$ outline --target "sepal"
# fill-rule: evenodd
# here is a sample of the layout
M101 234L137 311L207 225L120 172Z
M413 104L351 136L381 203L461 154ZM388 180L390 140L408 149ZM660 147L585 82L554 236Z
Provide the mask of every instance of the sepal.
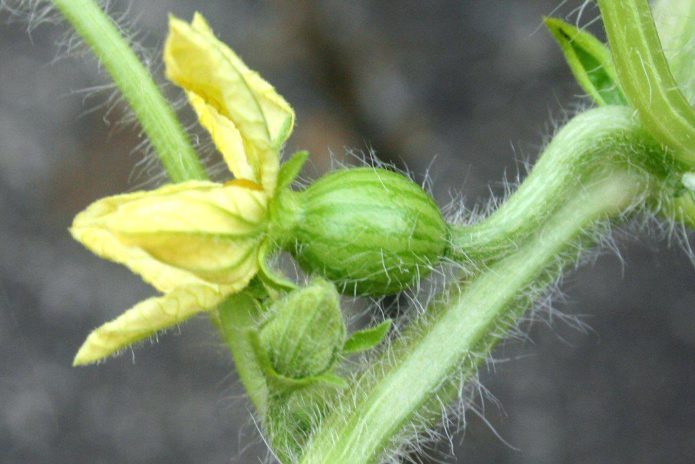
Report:
M278 176L277 189L280 190L289 187L296 178L309 157L308 151L298 151L291 156L280 168Z
M663 216L682 223L691 229L695 229L695 173L691 172L687 172L682 176L679 184L680 188L676 188L673 197L668 198L662 202L661 208Z
M591 34L585 31L556 18L544 18L545 24L559 45L576 80L588 95L599 105L625 105L627 102L618 83L618 78L613 63L610 51L604 44Z
M392 325L392 319L387 319L375 326L354 332L347 340L343 348L343 354L353 354L363 352L371 349L380 344L386 337Z
M271 287L275 290L293 291L299 289L297 285L279 272L270 267L269 262L271 255L276 251L272 245L271 241L265 241L259 248L257 260L258 266L258 275L263 282L265 284Z

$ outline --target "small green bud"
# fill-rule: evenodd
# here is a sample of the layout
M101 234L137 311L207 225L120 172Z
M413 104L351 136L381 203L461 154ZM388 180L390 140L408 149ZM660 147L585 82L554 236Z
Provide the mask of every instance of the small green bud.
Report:
M288 379L303 379L320 376L330 370L345 342L346 336L346 328L340 308L339 296L333 284L322 280L317 280L307 287L292 292L271 307L271 317L260 327L259 338L260 349L264 350L268 360L274 371Z
M290 249L305 270L320 273L336 283L344 293L379 295L395 293L404 289L429 273L446 252L448 247L448 226L430 195L406 176L380 168L356 168L335 171L325 176L299 194L304 214L296 223L292 232L295 240Z

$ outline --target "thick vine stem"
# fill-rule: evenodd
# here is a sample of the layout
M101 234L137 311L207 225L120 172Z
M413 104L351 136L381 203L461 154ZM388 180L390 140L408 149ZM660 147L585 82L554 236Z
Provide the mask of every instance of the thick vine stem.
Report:
M651 155L665 156L639 125L630 109L622 107L607 107L587 112L575 118L560 132L539 161L538 168L502 208L512 217L508 222L496 217L490 219L495 225L489 227L493 237L504 238L503 229L512 232L505 240L490 242L514 244L514 251L494 263L459 290L452 291L449 299L433 306L427 314L413 324L382 358L367 369L310 440L300 462L304 464L332 464L377 463L390 448L398 446L402 431L433 422L440 411L440 404L451 399L452 382L471 375L478 363L485 359L500 337L500 332L517 318L530 302L528 294L539 290L538 286L557 278L563 267L577 259L578 245L591 238L597 227L606 220L621 218L635 207L642 205L648 194L659 194L664 167L655 170L647 158ZM456 239L464 246L467 239L463 233Z
M452 252L457 260L486 260L503 256L513 250L523 239L543 225L547 218L567 202L567 189L574 185L586 183L594 173L608 162L625 162L628 156L663 180L670 176L677 164L632 117L632 110L622 107L609 107L582 113L560 131L547 147L529 175L510 198L485 220L470 226L454 227L452 231Z
M207 179L206 172L173 110L165 99L148 71L140 61L114 23L93 0L52 0L53 4L69 22L101 62L129 104L143 128L171 180L175 182Z

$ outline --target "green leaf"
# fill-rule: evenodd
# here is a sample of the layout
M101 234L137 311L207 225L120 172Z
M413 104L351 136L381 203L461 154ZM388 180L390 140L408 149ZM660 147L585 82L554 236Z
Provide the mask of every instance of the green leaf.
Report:
M290 185L295 179L308 159L309 155L308 151L298 151L291 156L285 163L283 163L278 174L277 189L280 190Z
M610 52L604 44L591 34L556 18L544 18L545 24L561 48L576 80L587 93L599 105L625 105L627 102L618 83L617 75L615 71Z
M348 354L363 352L372 348L381 343L389 331L392 325L392 319L386 319L385 321L373 327L358 331L352 334L346 342L343 348L343 353Z

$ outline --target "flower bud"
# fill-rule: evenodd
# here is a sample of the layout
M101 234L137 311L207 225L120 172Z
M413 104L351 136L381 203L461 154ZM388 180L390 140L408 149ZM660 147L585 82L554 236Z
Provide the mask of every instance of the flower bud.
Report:
M330 369L345 342L346 330L340 307L339 296L335 288L331 283L321 280L317 280L307 287L290 293L287 297L277 302L271 310L272 314L269 320L262 325L259 334L260 348L264 350L270 363L275 371L282 376L294 379L301 379L319 376Z
M304 209L303 217L296 224L293 232L295 240L294 248L290 250L305 270L320 273L336 283L344 293L379 295L395 293L408 287L427 274L446 252L448 245L448 226L430 195L410 179L398 173L378 168L356 168L336 171L321 178L300 194Z

